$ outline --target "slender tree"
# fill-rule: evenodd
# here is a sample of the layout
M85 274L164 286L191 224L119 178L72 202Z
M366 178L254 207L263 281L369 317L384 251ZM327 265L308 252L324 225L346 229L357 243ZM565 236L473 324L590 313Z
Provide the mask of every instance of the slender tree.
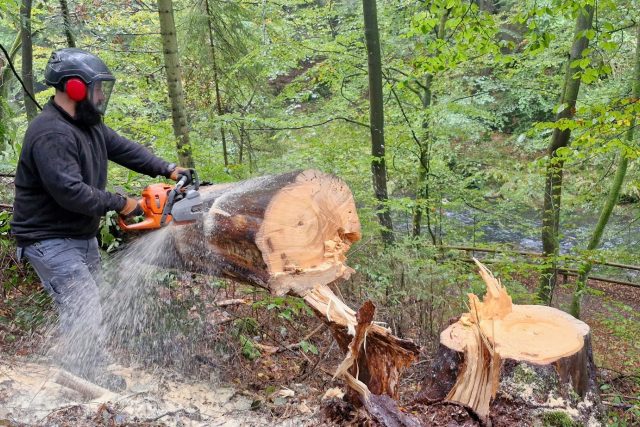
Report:
M587 251L593 251L599 246L605 228L609 220L611 214L618 200L623 182L626 175L629 160L624 152L620 152L620 157L617 169L610 190L603 206L597 223L587 246ZM571 314L579 319L580 316L580 306L582 296L586 290L588 277L592 267L592 263L588 260L581 265L575 291L573 297L571 309ZM635 62L634 73L631 98L636 100L640 99L640 24L637 24L637 32ZM636 126L636 117L634 116L631 121L625 137L629 144L633 143L634 134L634 130Z
M376 0L363 0L363 9L366 45L368 57L371 143L373 159L371 165L375 195L378 201L377 210L378 219L382 227L382 238L385 245L392 245L394 241L392 219L387 204L388 199L387 184L387 173L385 157L384 120L381 59Z
M178 47L172 0L157 0L158 7L162 42L169 94L171 103L174 134L177 140L176 143L178 156L180 164L187 167L194 167L194 163L191 150L182 83L182 74L178 54Z
M8 117L10 113L8 102L9 85L13 78L13 72L9 65L9 60L14 61L17 53L21 46L21 31L19 31L15 38L13 43L8 52L9 54L9 58L3 58L0 62L0 152L4 151L7 148L5 144L6 142L7 126L9 122Z
M34 94L33 73L33 52L31 26L31 22L32 0L22 0L20 8L21 30L21 38L22 64L21 77L24 83L23 96L27 119L30 122L37 114L37 109L35 104L28 95L26 91L32 95Z
M571 129L562 130L555 127L548 149L548 158L542 217L542 243L546 266L542 273L538 293L539 299L546 304L550 303L557 280L557 256L559 252L559 225L564 159L558 155L558 150L570 144ZM588 46L589 40L585 33L592 27L594 8L590 5L586 5L578 10L576 22L574 39L567 64L564 84L560 101L561 109L556 116L555 120L570 119L575 115L575 108L581 82L581 78L575 76L580 72L580 67L573 62L581 59L585 50Z
M216 99L216 108L219 116L224 115L219 85L219 70L216 55L216 50L213 26L212 23L213 16L209 4L209 0L205 0L205 4L207 17L207 23L209 34L209 39L212 61L213 81ZM228 167L228 154L225 129L221 124L220 128L223 152L224 165Z
M64 25L64 29L65 35L67 39L67 43L68 47L76 47L76 43L75 38L71 30L71 22L70 18L68 5L67 0L60 0L60 6L62 14Z
M413 236L416 237L421 234L423 212L426 214L427 226L433 244L437 245L436 235L432 229L429 209L425 209L421 202L428 202L430 195L430 184L429 177L431 158L431 140L429 120L426 117L422 122L422 127L423 133L419 147L419 159L417 189L416 199L417 203L413 215ZM430 110L433 100L433 94L432 89L434 77L433 73L427 73L425 77L422 86L421 102L423 110ZM441 16L436 35L436 39L443 40L445 36L446 24L452 9L446 8Z

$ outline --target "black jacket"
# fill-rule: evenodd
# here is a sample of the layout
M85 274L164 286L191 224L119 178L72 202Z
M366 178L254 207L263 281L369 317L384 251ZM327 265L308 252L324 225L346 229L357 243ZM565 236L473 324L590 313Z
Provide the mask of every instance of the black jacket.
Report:
M98 231L100 217L110 210L120 211L127 201L124 197L105 191L107 179L107 162L111 160L134 171L151 176L169 175L168 163L152 154L144 147L121 136L104 124L85 126L79 123L51 100L31 123L27 129L16 173L14 211L11 228L20 248L39 240L66 237L83 239L94 238Z

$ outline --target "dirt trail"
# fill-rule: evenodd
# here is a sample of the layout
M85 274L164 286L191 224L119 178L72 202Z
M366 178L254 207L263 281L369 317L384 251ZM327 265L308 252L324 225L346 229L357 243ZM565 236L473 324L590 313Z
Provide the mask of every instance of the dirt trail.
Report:
M127 380L127 390L119 394L98 388L88 392L80 387L60 385L60 370L44 362L36 362L20 358L4 358L0 363L0 425L58 425L61 420L63 425L131 425L137 423L152 423L144 425L191 426L248 426L303 425L311 420L301 418L278 421L273 419L267 414L257 413L251 410L252 399L237 392L231 388L203 382L188 381L178 376L162 372L152 373L144 370L112 366L112 371L121 375Z

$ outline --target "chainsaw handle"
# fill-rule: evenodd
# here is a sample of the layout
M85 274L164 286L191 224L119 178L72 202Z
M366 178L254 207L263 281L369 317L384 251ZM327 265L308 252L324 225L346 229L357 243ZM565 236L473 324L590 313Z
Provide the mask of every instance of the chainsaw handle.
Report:
M136 223L128 224L122 216L118 216L118 224L123 231L133 231L140 230L155 229L159 228L158 225L158 221L152 217L152 218L147 217L143 221Z

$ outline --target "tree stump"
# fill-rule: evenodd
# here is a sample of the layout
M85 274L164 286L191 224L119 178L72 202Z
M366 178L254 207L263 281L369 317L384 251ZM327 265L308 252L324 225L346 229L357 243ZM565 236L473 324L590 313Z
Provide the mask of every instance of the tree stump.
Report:
M187 270L227 276L246 283L264 288L275 295L287 294L301 297L330 328L341 348L346 351L355 334L357 323L355 312L337 297L327 285L349 277L353 270L345 264L347 252L353 243L361 238L360 224L351 191L342 180L315 170L306 170L279 175L262 177L237 183L201 187L200 191L206 210L203 220L194 225L171 226L172 244L177 253L180 267ZM419 349L413 342L394 337L387 329L375 324L368 329L367 352L358 358L359 379L374 393L397 397L400 373L416 359Z
M474 295L470 294L470 312L465 314L441 333L438 354L417 400L424 403L443 401L457 402L471 408L485 421L491 420L492 425L531 425L542 422L548 417L562 417L582 425L599 425L600 406L591 347L589 326L566 313L551 307L534 305L514 305L505 289L484 266L478 263L482 277L487 285L487 292L482 302Z

